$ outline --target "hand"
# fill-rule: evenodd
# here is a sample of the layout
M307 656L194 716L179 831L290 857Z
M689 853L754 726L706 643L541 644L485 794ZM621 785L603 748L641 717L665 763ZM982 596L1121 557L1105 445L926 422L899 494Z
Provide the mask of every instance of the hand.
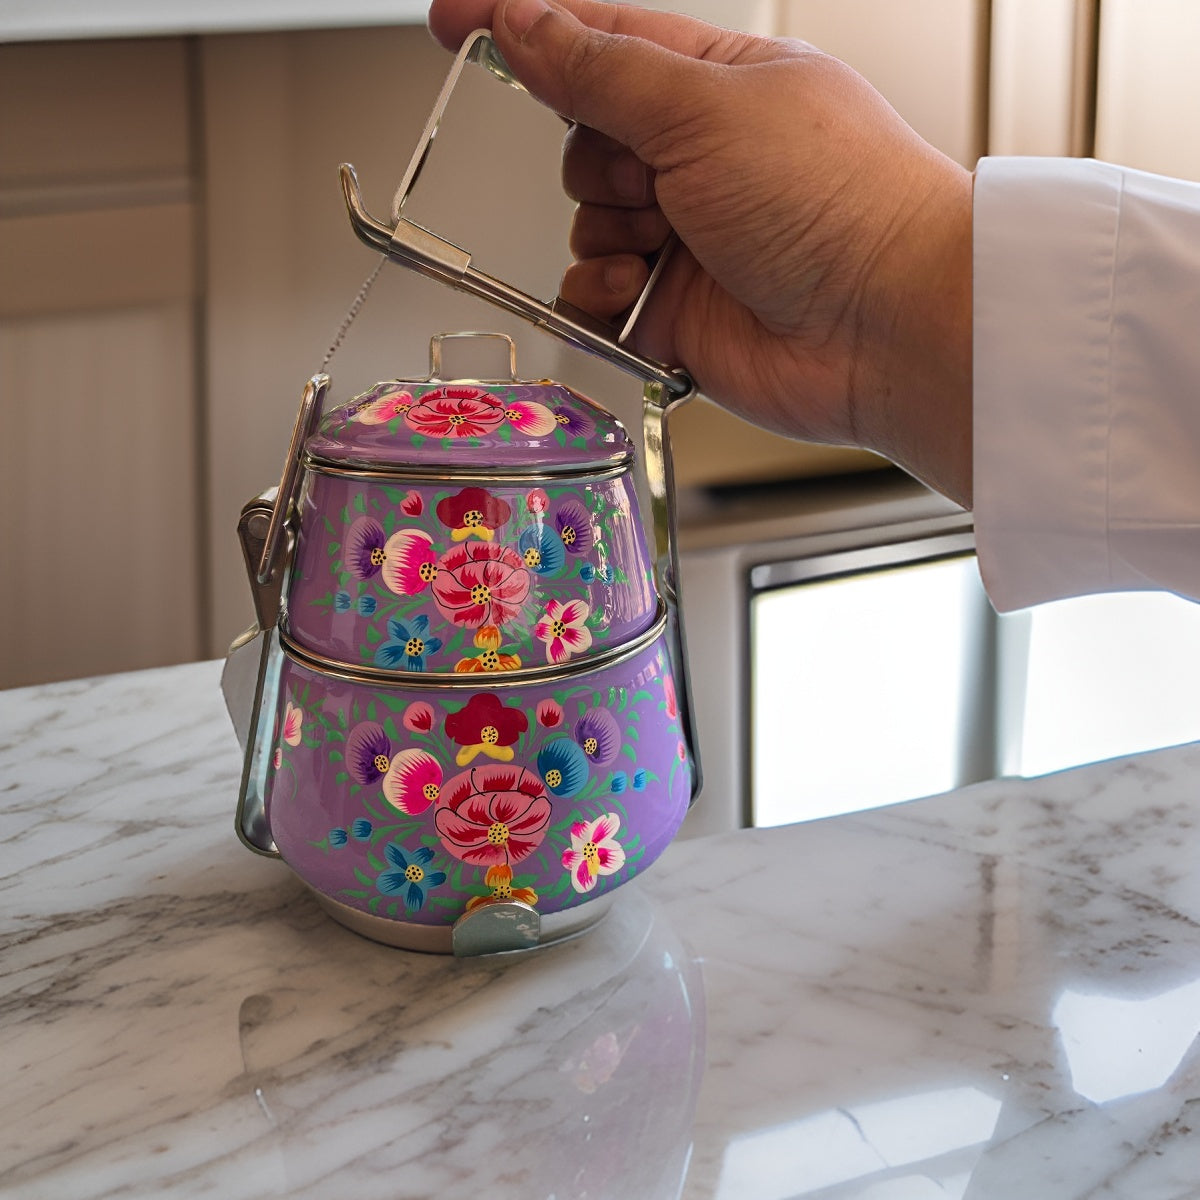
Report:
M648 276L644 258L675 228L681 240L634 333L637 350L688 370L703 393L762 426L809 440L861 446L884 454L960 503L970 505L971 478L971 174L923 142L859 75L808 44L733 33L682 16L587 0L432 0L430 29L453 48L473 29L488 25L512 70L535 96L573 122L564 152L563 183L578 205L570 239L575 261L562 280L563 298L599 316L610 317L632 303Z

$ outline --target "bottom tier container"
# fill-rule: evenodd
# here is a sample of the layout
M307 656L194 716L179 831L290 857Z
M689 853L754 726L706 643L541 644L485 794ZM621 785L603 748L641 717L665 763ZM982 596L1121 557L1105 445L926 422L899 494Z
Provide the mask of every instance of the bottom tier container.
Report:
M393 945L440 952L514 949L572 934L602 915L610 893L656 859L679 829L693 792L693 769L683 734L664 621L661 617L643 638L585 670L526 678L495 675L391 682L340 673L307 660L300 649L284 640L266 791L266 816L277 850L335 917L358 932Z

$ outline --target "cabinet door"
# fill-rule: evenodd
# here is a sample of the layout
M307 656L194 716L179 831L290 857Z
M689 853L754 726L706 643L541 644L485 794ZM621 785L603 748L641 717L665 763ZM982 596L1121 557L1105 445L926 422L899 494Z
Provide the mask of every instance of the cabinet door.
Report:
M1200 73L1196 68L1196 49L1200 42L1200 6L1193 0L1105 0L1100 9L1100 30L1097 80L1096 156L1122 165L1200 181L1200 140L1195 133L1196 114L1200 111Z
M187 60L182 40L11 45L0 47L0 392L5 422L0 447L0 569L0 687L170 663L196 657L200 650L196 470L196 408L192 248L195 235L187 111Z

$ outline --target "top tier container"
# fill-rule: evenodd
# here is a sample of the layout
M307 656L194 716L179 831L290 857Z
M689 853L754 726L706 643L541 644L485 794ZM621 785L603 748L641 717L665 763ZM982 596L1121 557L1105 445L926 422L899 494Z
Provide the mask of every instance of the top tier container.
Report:
M315 662L375 673L487 673L561 666L611 651L645 631L656 617L657 600L630 468L634 459L631 441L617 418L559 383L518 381L510 342L510 379L445 382L439 378L443 337L433 339L433 370L426 380L382 382L327 413L305 445L296 547L282 628Z

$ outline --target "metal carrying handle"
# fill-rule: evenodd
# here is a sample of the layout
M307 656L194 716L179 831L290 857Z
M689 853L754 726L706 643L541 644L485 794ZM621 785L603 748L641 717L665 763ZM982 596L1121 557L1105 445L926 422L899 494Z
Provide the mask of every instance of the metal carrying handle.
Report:
M625 344L650 295L660 279L677 238L673 234L661 251L647 282L619 331L557 298L547 303L471 266L472 253L404 217L403 211L427 158L453 90L468 62L478 62L504 82L524 91L500 55L487 29L470 34L455 59L392 202L392 226L380 222L365 209L356 172L351 164L340 165L342 189L352 225L360 239L389 258L421 274L487 300L632 373L645 382L660 384L672 398L690 393L693 384L686 374L635 352Z

